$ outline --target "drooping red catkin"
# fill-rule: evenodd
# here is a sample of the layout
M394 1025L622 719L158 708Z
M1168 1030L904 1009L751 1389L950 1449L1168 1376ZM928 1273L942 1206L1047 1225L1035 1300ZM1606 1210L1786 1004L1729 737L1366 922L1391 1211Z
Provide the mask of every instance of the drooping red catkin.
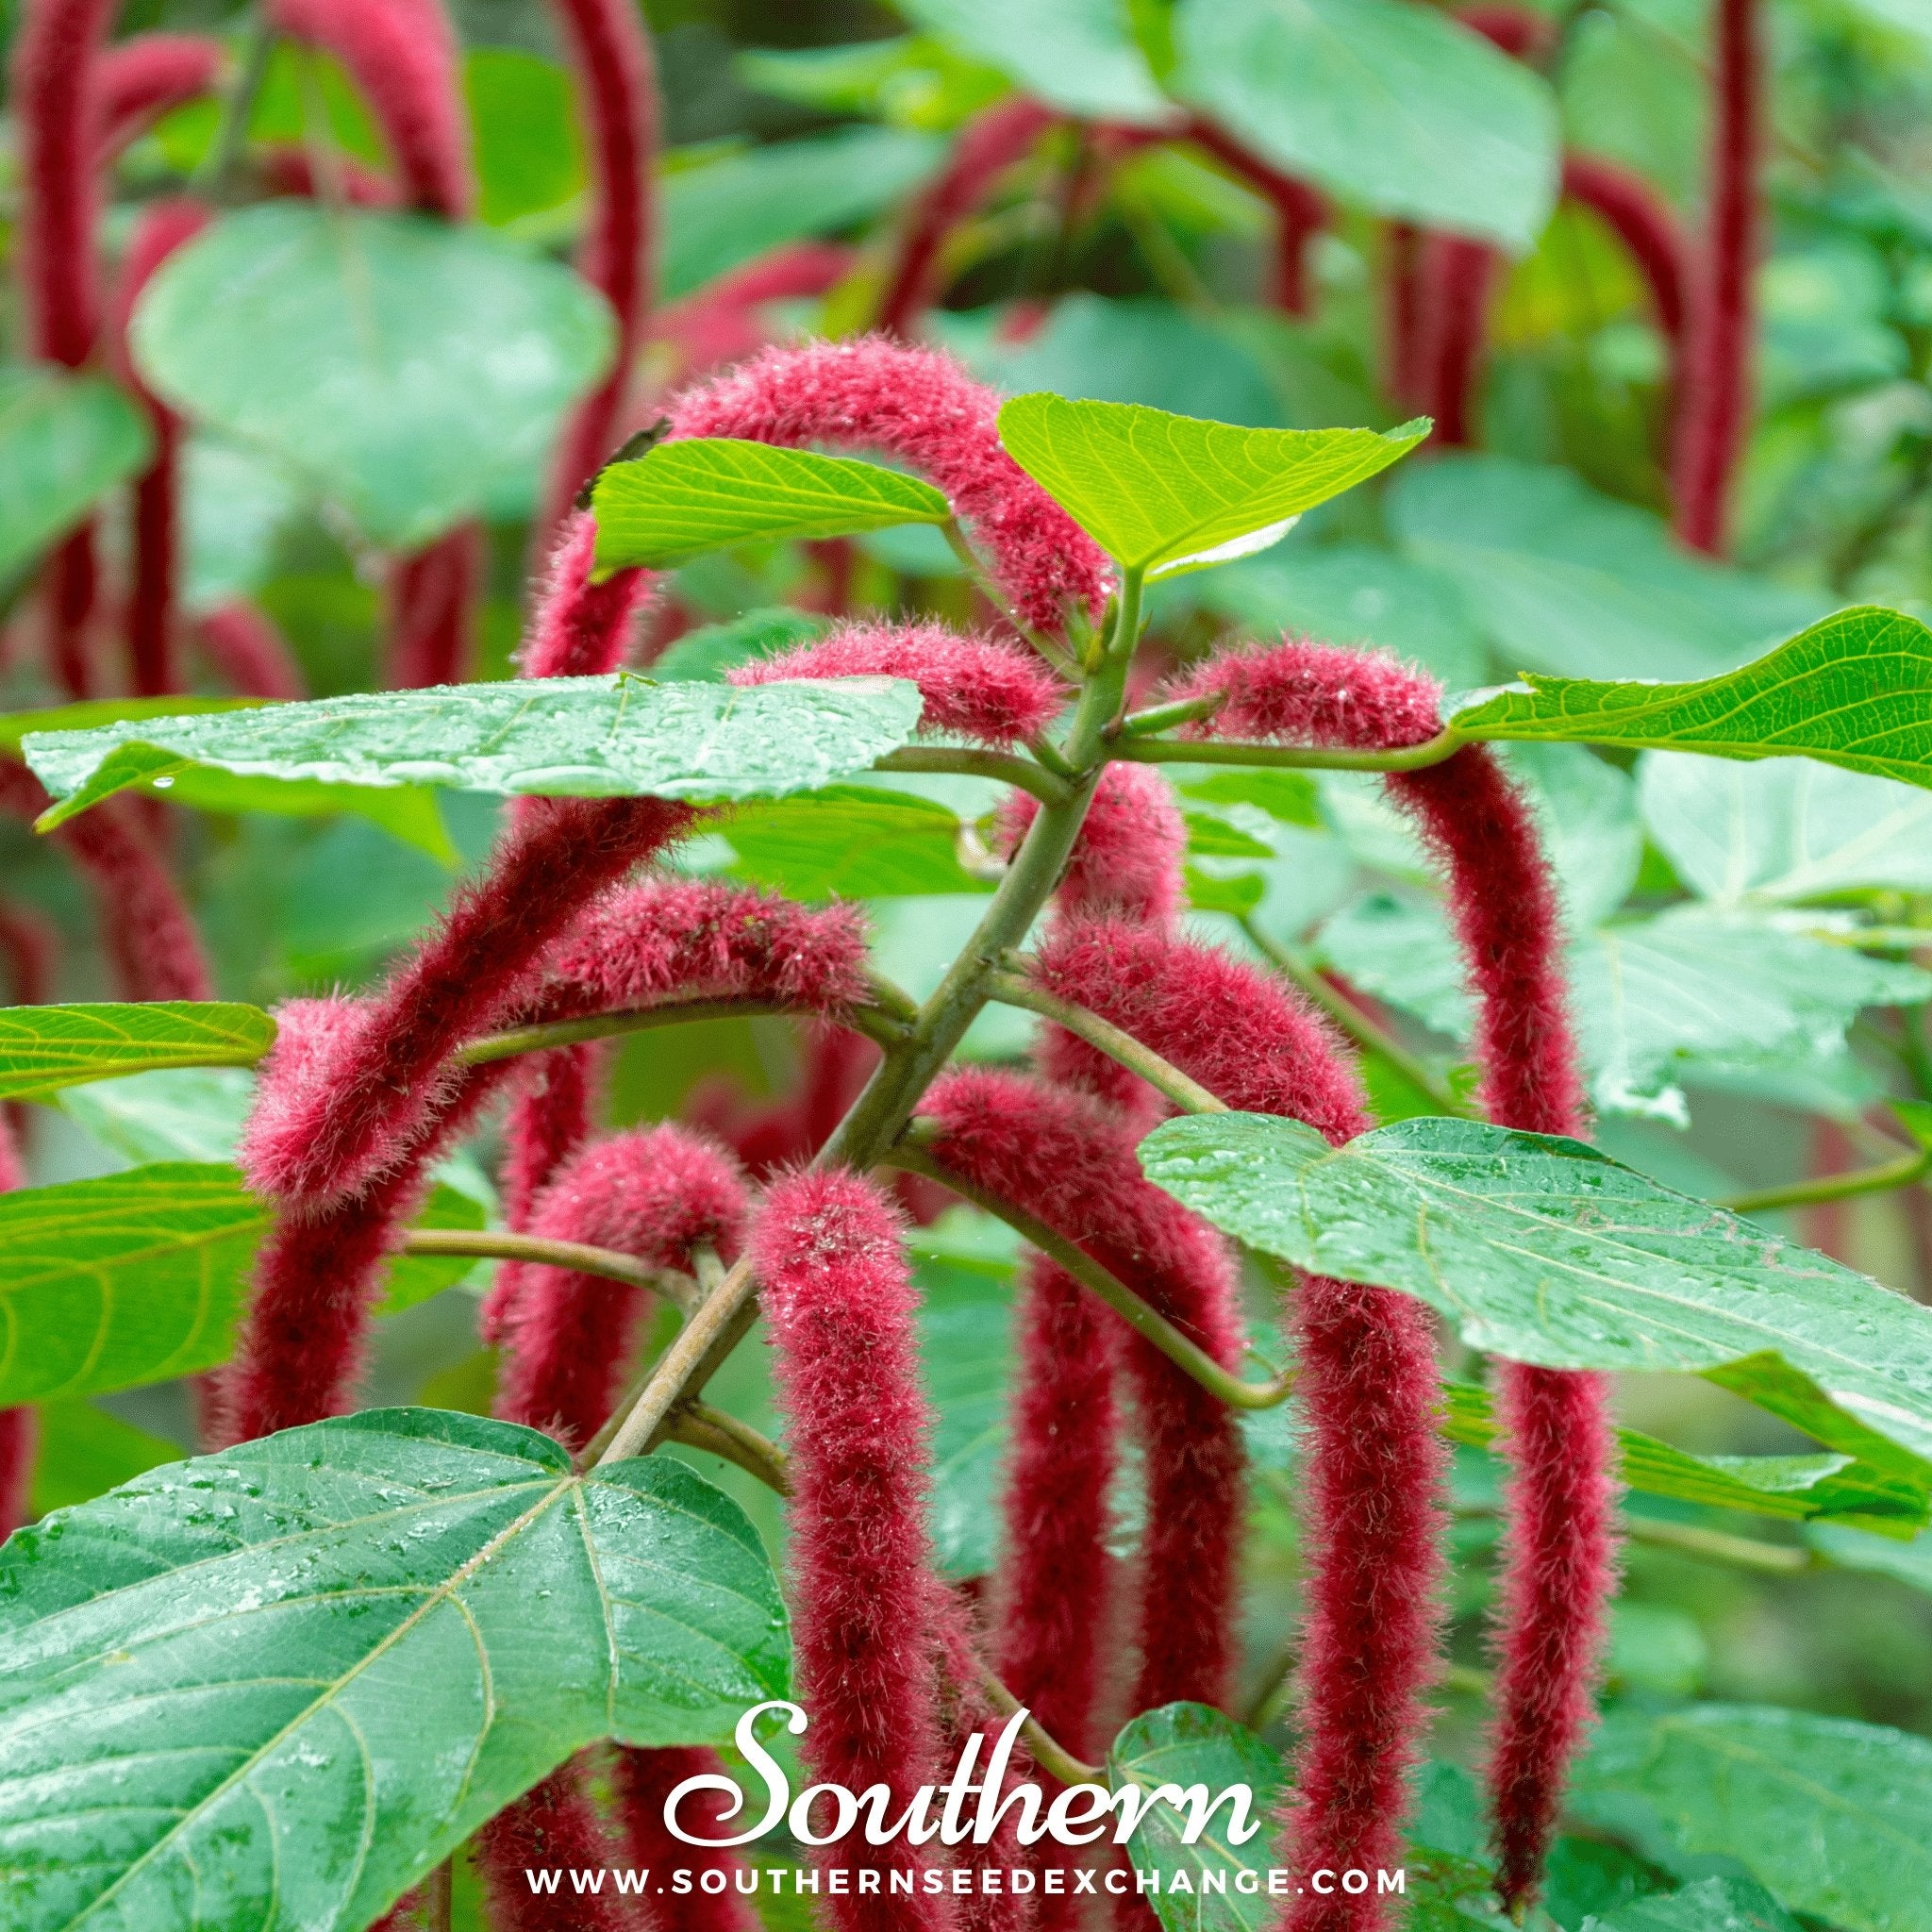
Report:
M1677 535L1694 548L1717 556L1727 550L1734 475L1748 434L1753 397L1754 286L1761 224L1757 177L1763 136L1763 31L1757 0L1715 0L1714 80L1705 239L1692 298L1689 306L1673 476Z
M961 635L936 622L907 625L863 623L840 625L822 638L761 660L736 667L727 675L733 685L746 686L785 679L883 675L908 678L918 685L924 700L919 730L960 736L992 747L1006 747L1047 729L1062 708L1067 695L1040 660L994 639Z
M1084 912L1118 911L1149 924L1168 926L1177 916L1183 902L1182 864L1188 833L1171 784L1153 767L1120 762L1106 767L1056 892L1057 903L1063 910ZM1039 811L1036 800L1016 791L1001 806L999 823L1003 851L1012 852Z
M1271 300L1285 313L1301 316L1308 312L1310 298L1307 263L1308 244L1328 222L1329 210L1325 198L1308 184L1273 166L1211 121L1193 116L1187 125L1187 139L1230 168L1271 206L1276 222L1276 253Z
M604 675L621 668L626 657L635 622L656 580L652 573L633 569L617 571L601 584L591 580L596 535L594 518L579 511L567 520L558 534L526 641L520 654L521 675L536 678Z
M1098 616L1108 585L1108 565L1096 546L1017 465L999 443L996 422L999 398L942 354L874 337L771 349L738 370L676 400L670 411L675 435L747 438L783 445L820 443L894 454L920 470L946 494L989 554L990 569L1025 624L1058 633L1069 604Z
M1424 241L1421 272L1424 322L1423 358L1428 413L1435 419L1435 440L1446 447L1466 447L1474 441L1476 391L1487 334L1489 301L1501 260L1496 251L1486 243L1462 237L1436 233Z
M759 312L766 303L824 295L851 274L858 259L858 251L841 244L808 242L781 247L707 285L697 295L658 308L651 330L655 342L675 349L680 379L748 358L773 341L774 332Z
M391 208L400 200L399 188L387 175L350 156L337 154L329 157L330 179L325 183L314 158L306 148L284 142L261 143L255 156L257 175L264 192L273 196L317 199L338 192L348 206L359 208Z
M974 1070L945 1074L921 1102L920 1115L937 1125L934 1158L976 1186L1019 1204L1089 1252L1217 1359L1232 1366L1242 1341L1232 1270L1224 1242L1142 1177L1133 1153L1135 1135L1109 1109L1089 1098L1014 1074ZM1243 1455L1239 1432L1224 1406L1137 1336L1121 1341L1136 1389L1147 1451L1148 1526L1141 1553L1142 1591L1139 1610L1140 1666L1131 1702L1137 1711L1177 1700L1224 1704L1232 1662ZM1002 1631L1001 1650L1036 1644L1027 1633ZM1175 1591L1171 1580L1185 1576L1189 1588Z
M622 1749L615 1769L615 1790L629 1863L649 1871L688 1870L692 1874L693 1892L649 1905L653 1932L760 1932L760 1921L742 1892L746 1876L755 1884L761 1874L749 1874L729 1849L687 1843L672 1836L664 1823L664 1805L671 1792L689 1777L715 1775L721 1768L714 1753L706 1748ZM680 1801L679 1823L701 1838L728 1836L735 1823L723 1818L723 1793L696 1792ZM728 1889L721 1892L706 1892L703 1874L711 1869L724 1873Z
M1512 58L1537 59L1549 50L1556 37L1553 22L1529 8L1494 0L1486 0L1482 3L1457 8L1455 16L1461 25L1479 34Z
M531 1234L617 1250L655 1268L691 1269L694 1249L708 1245L728 1261L736 1257L744 1212L744 1185L735 1162L716 1144L675 1124L593 1141L562 1163L539 1198L526 1224ZM525 1268L522 1291L503 1320L509 1358L496 1406L501 1416L549 1429L574 1447L587 1441L606 1420L628 1359L629 1339L642 1302L641 1291L559 1268L539 1265Z
M589 1794L586 1759L580 1757L562 1765L483 1827L476 1836L475 1855L495 1932L638 1932L640 1909L611 1891L575 1893L566 1875L553 1895L535 1890L525 1874L532 1870L604 1871L621 1861Z
M1644 277L1660 328L1675 346L1681 338L1690 270L1686 242L1676 217L1657 191L1636 174L1597 157L1570 154L1563 160L1562 190L1565 197L1598 215L1619 238Z
M541 969L542 955L585 905L689 828L691 808L658 799L554 799L513 822L501 838L488 875L458 894L433 934L299 1076L263 1090L244 1139L242 1159L254 1186L276 1199L310 1210L348 1199L396 1165L446 1097L456 1078L444 1066L454 1049L504 1017Z
M882 1783L891 1795L888 1817L899 1817L920 1785L939 1783L941 1727L937 1697L930 1556L924 1522L930 1418L919 1379L913 1291L897 1214L874 1182L843 1172L809 1171L776 1181L758 1213L750 1241L774 1347L777 1395L787 1419L793 1487L790 1519L796 1686L812 1723L801 1747L813 1779L861 1791ZM829 1920L841 1932L945 1932L957 1920L945 1898L917 1892L912 1899L853 1895L826 1898ZM902 1836L884 1847L845 1841L831 1857L886 1873L924 1869L924 1855Z
M981 206L1002 175L1025 158L1059 116L1025 95L1014 95L983 109L958 134L944 167L910 203L876 317L877 327L892 336L908 336L936 296L940 252L948 236Z
M147 203L129 238L115 291L113 341L119 373L141 398L155 441L152 460L135 485L133 580L125 619L131 688L137 696L160 695L180 688L174 649L178 527L179 418L141 383L128 356L125 337L136 302L153 275L170 256L200 233L210 218L203 203L182 195Z
M475 192L462 96L457 82L458 53L455 34L440 0L271 0L269 17L279 32L329 52L348 71L374 111L408 204L456 221L470 213Z
M1498 1633L1497 1714L1490 1772L1499 1852L1499 1888L1512 1906L1533 1897L1559 1807L1564 1777L1594 1712L1592 1694L1615 1576L1615 1449L1605 1378L1505 1362L1497 1379L1512 1469ZM1527 804L1487 748L1468 746L1440 765L1389 776L1390 795L1412 816L1448 877L1450 910L1477 1005L1476 1042L1486 1108L1499 1124L1542 1133L1579 1133L1586 1116L1582 1083L1565 1003L1560 912ZM1234 656L1190 675L1185 691L1228 693L1210 726L1219 734L1367 748L1420 743L1437 731L1437 690L1432 681L1391 661L1300 642Z
M93 71L99 162L108 162L167 112L217 90L226 58L221 42L206 36L163 32L138 33L101 53Z
M192 919L162 858L154 849L131 800L111 798L60 825L50 837L75 860L95 903L98 927L120 997L129 1000L205 1000L212 997L210 974ZM0 758L0 808L31 821L53 803L39 782L24 766Z
M1412 224L1389 223L1384 235L1383 294L1383 387L1390 400L1400 408L1421 409L1426 402L1425 358L1424 349L1424 300L1422 275L1423 235Z
M541 526L553 527L580 486L610 454L637 358L643 346L649 312L653 167L657 135L657 104L651 47L641 10L630 0L553 0L565 48L569 55L584 119L591 184L591 206L577 267L609 301L618 325L612 372L576 408L560 440L551 485L552 502Z
M236 693L277 700L296 700L308 696L307 680L289 642L270 618L256 606L237 600L199 614L193 621L193 635L208 663Z
M487 564L487 537L480 524L466 524L392 565L387 587L386 679L392 689L420 689L460 682L469 675L472 618Z

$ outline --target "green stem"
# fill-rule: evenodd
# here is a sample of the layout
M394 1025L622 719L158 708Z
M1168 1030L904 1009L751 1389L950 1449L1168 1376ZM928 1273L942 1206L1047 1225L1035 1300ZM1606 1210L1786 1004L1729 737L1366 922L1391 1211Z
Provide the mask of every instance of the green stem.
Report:
M1090 1784L1105 1786L1108 1783L1104 1767L1084 1763L1058 1742L1029 1715L1022 1727L1021 1735L1036 1763L1063 1785ZM1018 1700L984 1664L980 1669L980 1685L990 1703L1004 1716L1009 1719L1023 1708Z
M791 1495L789 1462L784 1451L758 1431L725 1411L700 1401L691 1401L673 1411L666 1432L668 1439L713 1454L745 1471L783 1498Z
M797 1008L777 1001L729 998L674 1002L656 1007L597 1014L571 1020L536 1024L480 1038L466 1044L454 1057L458 1065L480 1065L513 1057L672 1024L728 1018L800 1015ZM853 1029L887 1047L904 1039L907 1028L885 1003L858 1005L842 1010L837 1017Z
M250 29L242 59L224 100L220 124L202 167L208 199L218 206L229 206L239 197L249 130L278 37L267 15L266 6L261 6Z
M1078 681L1078 668L1056 641L1024 624L1001 589L987 573L956 518L949 518L939 526L949 547L961 564L973 585L997 608L1009 626L1070 682Z
M1218 1097L1132 1036L1091 1011L1043 991L1020 974L1002 972L991 976L991 989L994 1001L1033 1012L1058 1024L1140 1076L1185 1113L1197 1114L1230 1110Z
M886 1153L881 1163L934 1180L965 1201L1004 1221L1056 1265L1090 1290L1165 1357L1229 1407L1257 1410L1277 1406L1292 1392L1296 1374L1291 1370L1263 1385L1250 1384L1223 1366L1080 1247L1021 1208L960 1176L930 1155L916 1140L907 1139Z
M1217 693L1210 696L1175 701L1129 714L1120 724L1118 737L1123 740L1145 737L1175 725L1195 722L1212 716L1224 702L1224 694Z
M1421 744L1389 751L1363 751L1210 740L1179 741L1160 739L1124 738L1114 747L1120 758L1142 762L1190 762L1221 763L1267 768L1354 770L1377 772L1416 770L1442 762L1469 741L1447 729Z
M1747 1215L1887 1191L1919 1182L1932 1172L1932 1148L1926 1148L1873 1167L1821 1176L1786 1186L1739 1194L1718 1204L1733 1212Z
M1647 1517L1629 1517L1624 1528L1629 1541L1769 1574L1792 1574L1815 1567L1810 1551L1791 1545L1772 1543L1690 1524L1673 1523Z
M1247 915L1238 921L1244 935L1261 956L1363 1048L1389 1060L1405 1079L1424 1092L1447 1115L1468 1117L1471 1111L1441 1076L1352 1001L1347 1000L1291 949L1270 939Z
M676 1271L653 1269L624 1253L584 1243L500 1230L413 1228L403 1236L398 1252L414 1257L474 1257L558 1267L660 1292L689 1311L698 1301L697 1282Z
M996 752L946 746L910 746L884 755L874 762L874 771L960 774L986 777L1024 790L1046 805L1063 803L1069 792L1068 781L1031 759Z

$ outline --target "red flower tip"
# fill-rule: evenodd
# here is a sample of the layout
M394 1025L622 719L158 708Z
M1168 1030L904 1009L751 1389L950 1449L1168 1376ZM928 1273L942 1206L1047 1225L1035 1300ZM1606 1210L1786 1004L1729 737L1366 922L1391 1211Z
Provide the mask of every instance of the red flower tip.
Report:
M1107 561L1095 544L1008 456L997 438L998 397L944 355L874 337L770 349L735 372L683 395L671 408L674 431L680 437L735 437L791 446L824 443L850 450L878 450L906 459L946 493L985 548L992 574L1024 623L1043 631L1059 631L1069 603L1098 617L1108 581Z
M919 728L924 733L949 733L999 748L1045 731L1065 703L1065 692L1037 659L1005 643L985 637L963 636L935 622L904 625L874 624L843 625L821 639L794 647L772 658L737 667L729 675L731 683L741 686L795 678L837 678L874 675L906 677L918 685L924 702Z
M589 1762L581 1756L564 1763L482 1828L475 1840L476 1864L489 1905L489 1923L498 1932L633 1932L636 1922L630 1907L615 1893L575 1893L566 1880L555 1895L537 1891L525 1874L531 1871L554 1868L600 1874L619 1860L589 1790Z
M1170 782L1154 767L1118 761L1106 767L1058 889L1058 904L1069 913L1118 913L1163 925L1173 924L1184 902L1183 867L1188 832ZM1039 810L1035 799L1015 791L1001 804L1000 824L1004 850L1013 852Z

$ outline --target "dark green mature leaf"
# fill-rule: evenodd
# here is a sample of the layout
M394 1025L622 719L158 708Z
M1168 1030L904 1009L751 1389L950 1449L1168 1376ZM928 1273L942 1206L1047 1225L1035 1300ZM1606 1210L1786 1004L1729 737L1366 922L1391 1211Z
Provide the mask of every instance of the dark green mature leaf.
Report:
M1634 1491L1789 1520L1826 1519L1880 1528L1887 1537L1906 1538L1925 1522L1932 1500L1925 1486L1915 1486L1843 1453L1796 1456L1694 1456L1641 1431L1622 1427L1617 1431L1622 1479ZM1472 1384L1445 1383L1443 1433L1456 1442L1491 1450L1502 1435L1489 1391Z
M253 1066L269 1050L275 1038L275 1022L259 1008L233 1003L157 1002L146 1004L90 1004L0 1008L0 1097L43 1099L66 1087L162 1067Z
M482 229L401 214L335 209L280 199L227 215L168 260L137 308L130 340L142 375L154 389L198 420L267 449L342 506L370 541L397 550L421 544L480 509L507 486L537 474L569 402L598 378L609 358L613 330L607 308L581 278Z
M256 698L219 698L184 695L174 696L130 697L85 700L40 709L0 714L0 749L19 759L25 736L33 732L91 730L119 722L258 708L263 701Z
M145 722L92 731L29 735L25 758L60 804L41 821L43 829L125 788L200 767L258 778L375 787L432 784L495 793L723 799L786 795L856 774L912 736L921 705L916 686L893 678L796 681L741 690L691 681L658 685L621 672L609 676L508 682L343 696L231 714Z
M1632 1901L1606 1917L1594 1916L1586 1921L1581 1932L1801 1932L1798 1924L1761 1887L1749 1880L1719 1877L1703 1880L1674 1893Z
M1697 678L1728 670L1823 613L1823 601L1711 563L1682 549L1653 513L1593 491L1572 472L1495 457L1449 455L1395 477L1386 504L1393 534L1408 556L1450 576L1508 665L1561 675L1607 678Z
M597 524L595 562L599 575L630 566L668 569L705 553L752 540L829 538L915 523L944 525L952 511L944 494L918 478L859 460L735 439L690 439L658 444L639 459L610 463L598 477L591 502Z
M1471 739L1561 740L1684 751L1741 759L1802 755L1847 769L1932 787L1932 629L1901 612L1862 606L1823 620L1759 659L1724 675L1679 684L1613 683L1526 674L1527 689L1507 688L1455 714L1451 728Z
M37 367L0 366L0 584L14 578L49 542L74 525L99 497L139 470L150 455L151 435L142 414L123 391L97 376L76 376L42 364Z
M1231 1840L1229 1807L1220 1807L1191 1845L1182 1841L1194 1815L1165 1798L1151 1807L1128 1846L1137 1872L1158 1874L1159 1890L1147 1896L1164 1932L1256 1932L1279 1915L1268 1897L1268 1874L1274 1858L1270 1825L1287 1777L1278 1756L1252 1733L1207 1706L1177 1703L1139 1716L1121 1732L1108 1753L1108 1773L1111 1789L1203 1788L1198 1811L1230 1787L1246 1786L1251 1799L1241 1830L1258 1827L1239 1845Z
M932 135L899 129L859 127L757 148L678 168L665 176L660 188L665 238L660 272L662 295L671 301L691 294L718 276L782 243L835 232L869 218L891 205L939 162L943 144Z
M1636 1799L1652 1810L1669 1844L1684 1854L1716 1854L1737 1858L1785 1905L1855 1932L1927 1932L1932 1926L1932 1841L1924 1825L1932 1809L1932 1741L1887 1728L1787 1709L1703 1704L1657 1715L1626 1709L1610 1713L1577 1774L1577 1795L1587 1814L1616 1801Z
M1162 577L1251 553L1277 541L1297 515L1388 468L1427 434L1427 423L1413 423L1385 433L1363 429L1290 430L1246 429L1125 404L1069 400L1045 391L1007 400L999 413L1000 437L1010 454L1120 565Z
M575 1475L565 1451L535 1430L441 1411L392 1408L328 1421L162 1470L14 1538L0 1562L0 1846L14 1932L192 1923L209 1932L362 1927L502 1806L581 1746L603 1736L651 1746L724 1740L746 1706L785 1693L788 1650L783 1603L758 1538L736 1506L677 1461L653 1457Z
M1814 1379L1835 1404L1920 1455L1932 1448L1932 1311L1756 1224L1667 1189L1577 1141L1519 1133L1474 1121L1426 1118L1399 1122L1334 1149L1310 1127L1272 1117L1228 1114L1169 1121L1141 1144L1149 1177L1239 1240L1314 1272L1411 1292L1450 1317L1470 1345L1553 1368L1705 1370L1770 1351Z
M1176 90L1273 161L1373 210L1496 242L1515 253L1526 252L1543 226L1557 200L1558 131L1555 100L1540 78L1477 36L1431 8L1401 0L1184 0L1175 14Z
M1158 125L1175 118L1131 31L1129 8L1116 0L896 0L900 13L1002 72L1028 92L1075 116L1141 125Z
M796 800L748 805L735 810L717 826L738 856L735 874L800 899L854 898L991 891L991 885L966 873L958 858L960 820L943 805L909 793L836 785Z

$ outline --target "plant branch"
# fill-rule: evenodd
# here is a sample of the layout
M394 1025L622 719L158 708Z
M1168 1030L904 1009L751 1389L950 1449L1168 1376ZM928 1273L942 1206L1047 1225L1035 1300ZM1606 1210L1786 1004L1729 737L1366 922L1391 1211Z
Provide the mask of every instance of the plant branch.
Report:
M1028 1714L1020 1733L1036 1763L1063 1785L1091 1784L1107 1785L1105 1768L1085 1763L1065 1749ZM1003 1715L1010 1719L1024 1708L1007 1686L982 1663L979 1674L980 1686L989 1702Z
M1405 1078L1434 1101L1444 1114L1468 1117L1471 1111L1441 1077L1361 1008L1337 991L1291 950L1270 939L1248 915L1238 920L1242 933L1268 963L1294 985L1359 1045L1388 1059Z
M263 3L249 31L242 60L223 101L219 126L203 164L208 199L219 206L230 205L238 196L251 122L268 73L278 36Z
M398 1252L412 1257L475 1257L553 1266L625 1283L662 1293L688 1312L697 1305L700 1292L697 1281L676 1270L651 1268L622 1252L575 1241L499 1230L416 1228L405 1232Z
M1627 1540L1768 1574L1793 1574L1815 1567L1810 1551L1792 1545L1774 1543L1694 1525L1644 1517L1627 1517L1624 1526Z
M1174 725L1196 722L1213 715L1224 701L1224 694L1217 692L1208 696L1175 701L1130 714L1122 721L1116 735L1116 741L1146 737Z
M480 1065L525 1054L672 1024L724 1018L799 1015L799 1008L777 1001L725 998L672 1002L659 1006L530 1024L477 1039L461 1047L453 1058L460 1065ZM888 1006L889 993L880 986L881 1001L844 1008L833 1017L879 1044L889 1046L905 1038L906 1024Z
M1129 1034L1085 1008L1045 991L1021 974L1001 971L991 977L991 997L997 1002L1031 1011L1063 1027L1146 1081L1184 1113L1198 1114L1230 1110L1218 1097Z
M1122 736L1113 741L1113 756L1122 759L1143 762L1204 762L1275 768L1351 770L1378 772L1414 770L1441 763L1468 741L1449 729L1420 744L1381 752L1268 744L1235 741L1178 741Z
M699 1400L681 1405L671 1416L666 1433L669 1440L713 1454L745 1471L782 1497L790 1497L791 1491L788 1459L783 1451L761 1433L729 1413Z
M1886 1191L1914 1184L1932 1173L1932 1146L1900 1156L1897 1159L1866 1168L1828 1174L1781 1187L1740 1193L1718 1204L1733 1212L1747 1215Z
M874 762L874 771L963 774L990 778L1025 790L1045 805L1064 803L1070 791L1067 782L1032 759L1010 754L952 746L909 746L886 754Z
M1172 1362L1227 1405L1243 1410L1276 1407L1293 1391L1295 1372L1288 1371L1265 1384L1251 1384L1227 1370L1079 1246L1023 1208L960 1176L908 1137L890 1150L880 1163L929 1178L1010 1225L1052 1262L1085 1286Z

